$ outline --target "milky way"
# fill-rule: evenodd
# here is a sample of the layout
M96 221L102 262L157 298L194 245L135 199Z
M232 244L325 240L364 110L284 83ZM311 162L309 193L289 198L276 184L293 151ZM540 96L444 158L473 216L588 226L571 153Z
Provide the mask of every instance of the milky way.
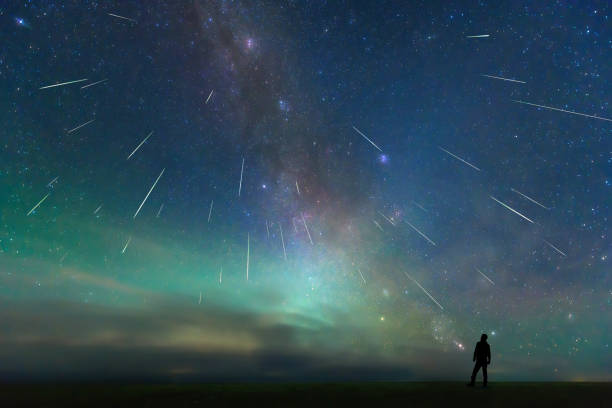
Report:
M205 1L186 2L10 2L0 8L3 46L0 50L1 111L0 178L0 379L114 378L180 380L468 379L474 343L486 332L493 352L491 379L540 380L610 379L610 206L612 202L612 145L610 141L608 4L598 2L563 2L553 5L525 2L462 3L439 2Z

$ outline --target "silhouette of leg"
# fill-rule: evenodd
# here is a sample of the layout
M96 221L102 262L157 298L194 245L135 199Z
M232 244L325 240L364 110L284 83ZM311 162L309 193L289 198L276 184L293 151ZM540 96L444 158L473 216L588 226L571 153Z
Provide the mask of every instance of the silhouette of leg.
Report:
M473 385L474 385L476 377L476 376L480 367L480 362L477 361L475 364L471 377L471 381L470 384Z
M487 370L487 366L486 362L482 364L483 378L483 386L487 386L488 379Z

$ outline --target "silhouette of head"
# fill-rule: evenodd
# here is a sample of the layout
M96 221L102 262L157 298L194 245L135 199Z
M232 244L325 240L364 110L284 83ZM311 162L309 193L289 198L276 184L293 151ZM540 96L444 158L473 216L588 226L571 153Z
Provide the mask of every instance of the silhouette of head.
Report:
M483 333L481 336L481 341L486 341L488 337L487 335Z

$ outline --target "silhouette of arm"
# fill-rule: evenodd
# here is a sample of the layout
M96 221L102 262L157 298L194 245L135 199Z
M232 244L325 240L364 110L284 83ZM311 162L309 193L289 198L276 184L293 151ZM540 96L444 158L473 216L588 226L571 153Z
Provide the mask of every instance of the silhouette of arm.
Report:
M478 348L478 344L477 342L474 352L473 357L473 361L476 361L476 359Z

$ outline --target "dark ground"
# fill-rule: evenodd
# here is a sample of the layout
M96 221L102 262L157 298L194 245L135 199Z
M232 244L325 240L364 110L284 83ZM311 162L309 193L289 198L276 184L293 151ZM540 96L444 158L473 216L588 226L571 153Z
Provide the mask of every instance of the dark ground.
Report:
M436 382L408 383L337 383L315 384L249 384L161 385L40 385L0 384L0 407L7 407L166 407L225 406L272 407L307 406L317 408L324 406L378 406L427 407L442 406L451 408L467 406L476 407L526 407L530 406L545 407L609 407L612 400L612 383L492 383L486 390L479 385L474 388L467 388L464 383Z

